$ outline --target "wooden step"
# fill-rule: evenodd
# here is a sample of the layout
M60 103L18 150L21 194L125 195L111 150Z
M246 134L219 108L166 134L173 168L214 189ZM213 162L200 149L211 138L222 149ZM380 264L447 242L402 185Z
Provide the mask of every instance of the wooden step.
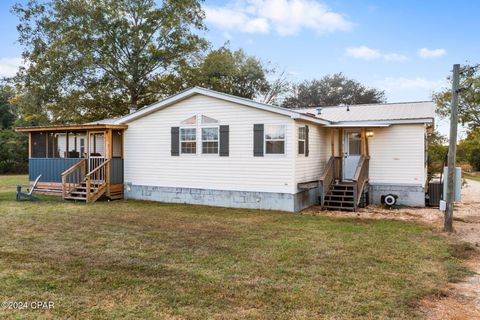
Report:
M331 210L344 211L354 211L354 207L345 207L329 205L325 205L323 208L327 210Z
M337 186L345 186L352 187L354 184L354 182L340 182L332 185Z
M87 192L85 191L73 191L69 193L71 194L69 195L75 195L86 196Z
M353 186L347 185L334 185L332 188L332 190L343 191L353 191Z
M344 191L332 190L327 193L328 196L349 196L353 197L354 194L353 191Z
M354 197L353 196L337 195L328 195L326 196L325 197L325 201L330 201L328 200L335 201L353 201L354 199Z
M353 207L354 205L354 201L341 201L329 200L331 201L326 201L324 202L326 206L331 205L340 206L349 207Z
M85 186L79 186L75 188L77 189L76 190L86 191L87 189L87 187ZM93 186L91 186L90 189L91 192L95 192L98 188L97 188Z
M69 200L75 200L86 201L86 197L79 197L69 196L64 199Z

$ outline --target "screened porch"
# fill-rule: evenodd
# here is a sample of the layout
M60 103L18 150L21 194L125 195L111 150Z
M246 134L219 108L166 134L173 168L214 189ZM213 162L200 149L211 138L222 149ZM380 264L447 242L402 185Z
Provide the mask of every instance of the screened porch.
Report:
M111 199L123 198L123 134L126 126L106 125L86 125L39 127L19 128L18 131L29 133L29 180L33 181L41 174L38 186L41 193L52 195L62 195L65 199L80 200L92 202L104 195Z

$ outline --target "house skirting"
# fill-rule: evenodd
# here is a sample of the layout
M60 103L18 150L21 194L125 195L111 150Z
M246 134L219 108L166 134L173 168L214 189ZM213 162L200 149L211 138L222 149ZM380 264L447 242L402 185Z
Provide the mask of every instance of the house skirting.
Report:
M375 204L381 204L381 195L393 194L398 196L397 203L399 205L409 206L414 207L425 207L425 189L420 185L396 184L381 184L369 183L369 197L370 203Z
M243 208L273 210L296 212L313 205L318 202L319 188L312 189L295 194L283 193L261 192L241 191L219 190L192 188L166 187L156 186L134 185L130 183L126 183L124 193L126 199L148 200L161 202L193 204L237 208Z

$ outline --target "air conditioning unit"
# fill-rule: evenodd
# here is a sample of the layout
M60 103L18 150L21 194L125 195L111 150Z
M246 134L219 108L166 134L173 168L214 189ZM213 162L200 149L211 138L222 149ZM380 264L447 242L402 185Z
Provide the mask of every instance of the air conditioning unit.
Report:
M392 194L388 194L386 195L382 195L381 198L381 203L389 207L392 207L397 203L398 195Z

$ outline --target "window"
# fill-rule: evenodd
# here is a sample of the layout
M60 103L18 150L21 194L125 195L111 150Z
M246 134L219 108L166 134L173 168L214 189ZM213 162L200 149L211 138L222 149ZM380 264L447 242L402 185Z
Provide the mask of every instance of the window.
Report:
M219 132L218 127L212 127L208 128L202 128L202 153L205 154L218 154L219 138Z
M201 119L202 124L214 124L218 123L218 120L212 118L207 116L202 115L202 121Z
M266 125L265 128L265 154L285 154L285 126L281 125Z
M46 158L47 154L46 153L46 136L44 133L40 132L41 133L31 133L31 137L32 143L31 147L32 149L31 154L32 152L32 158Z
M84 138L80 138L80 157L82 157L83 158L85 154L85 140Z
M181 153L184 154L196 154L196 128L181 128L180 133Z
M196 125L197 121L197 117L195 116L193 116L181 122L181 124L186 125Z
M298 154L305 154L305 150L306 132L306 127L304 126L298 128Z
M48 134L47 135L47 158L59 158L58 141L58 134L54 133L50 133Z
M348 135L348 147L349 155L361 155L361 133L359 132L349 132Z

